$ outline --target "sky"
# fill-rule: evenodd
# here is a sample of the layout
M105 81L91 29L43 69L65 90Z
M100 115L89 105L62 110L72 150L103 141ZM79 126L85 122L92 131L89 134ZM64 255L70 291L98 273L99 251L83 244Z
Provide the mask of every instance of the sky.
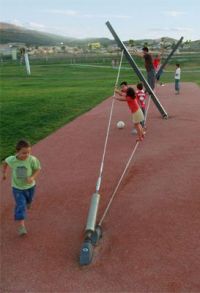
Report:
M69 37L79 38L102 37L106 37L113 39L112 35L104 23L109 20L121 40L138 39L169 37L177 39L183 36L185 40L200 40L200 0L128 0L124 1L110 0L16 0L0 0L1 7L0 18L0 22L5 22L44 32L48 32Z

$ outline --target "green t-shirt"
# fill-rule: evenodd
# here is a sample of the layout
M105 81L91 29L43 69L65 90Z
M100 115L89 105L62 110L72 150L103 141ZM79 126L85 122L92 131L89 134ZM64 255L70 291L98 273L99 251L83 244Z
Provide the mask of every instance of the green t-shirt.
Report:
M34 180L31 184L26 181L27 177L28 177L32 176L33 172L34 172L39 169L41 169L41 166L39 160L35 157L31 155L29 155L29 157L25 160L21 160L19 159L15 156L10 156L5 159L5 161L9 166L12 170L12 187L14 187L22 190L24 189L28 189L34 186L35 185L35 181Z

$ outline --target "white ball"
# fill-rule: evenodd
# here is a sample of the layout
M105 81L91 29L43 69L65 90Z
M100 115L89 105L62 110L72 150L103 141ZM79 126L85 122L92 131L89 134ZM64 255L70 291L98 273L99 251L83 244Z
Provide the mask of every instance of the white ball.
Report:
M117 124L117 128L121 129L125 127L125 123L122 121L118 121Z

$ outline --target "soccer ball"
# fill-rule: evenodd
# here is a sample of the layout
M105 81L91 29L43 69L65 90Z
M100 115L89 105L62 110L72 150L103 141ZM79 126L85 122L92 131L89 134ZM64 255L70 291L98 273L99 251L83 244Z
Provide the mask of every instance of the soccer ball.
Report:
M125 123L122 121L118 121L117 124L117 128L119 129L123 129L125 127Z

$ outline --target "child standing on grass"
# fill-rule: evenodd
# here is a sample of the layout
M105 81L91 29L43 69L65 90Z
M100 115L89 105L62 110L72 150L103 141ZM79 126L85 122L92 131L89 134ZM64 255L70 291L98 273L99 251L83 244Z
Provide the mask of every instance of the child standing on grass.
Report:
M132 113L132 117L135 129L137 130L138 137L137 141L142 141L144 137L144 132L142 127L140 123L143 121L144 121L144 116L142 111L138 103L136 98L136 94L133 88L130 87L127 89L126 96L116 97L117 100L122 101L126 101Z
M20 140L16 146L16 155L11 156L7 157L3 163L3 180L7 179L7 170L9 165L12 171L12 189L15 202L16 203L14 216L15 220L19 222L18 232L20 236L27 234L27 231L25 225L26 214L26 210L30 208L34 196L35 190L35 184L36 184L35 180L41 168L39 160L35 157L31 155L31 147L30 143L25 140Z
M176 66L175 77L174 75L175 81L175 93L178 94L180 93L180 81L181 73L180 64L177 63Z

